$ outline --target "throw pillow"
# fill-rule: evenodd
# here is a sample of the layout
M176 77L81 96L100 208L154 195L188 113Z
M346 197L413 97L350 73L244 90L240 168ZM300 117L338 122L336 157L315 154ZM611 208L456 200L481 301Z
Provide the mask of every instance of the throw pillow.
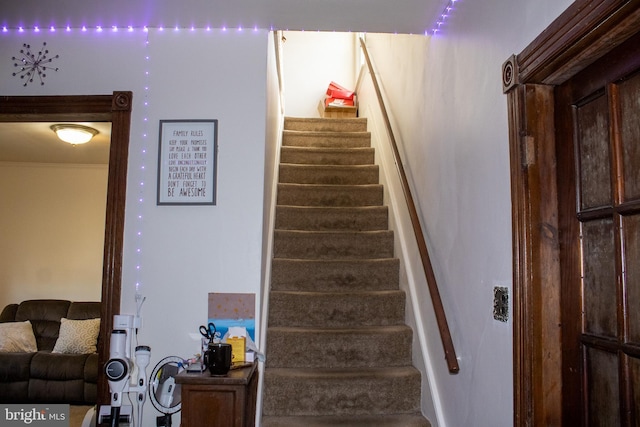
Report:
M18 352L31 353L37 351L37 345L30 320L22 322L12 322L0 323L0 352Z
M97 342L100 326L100 318L81 320L74 320L62 318L59 335L52 353L82 354L93 353L97 352Z

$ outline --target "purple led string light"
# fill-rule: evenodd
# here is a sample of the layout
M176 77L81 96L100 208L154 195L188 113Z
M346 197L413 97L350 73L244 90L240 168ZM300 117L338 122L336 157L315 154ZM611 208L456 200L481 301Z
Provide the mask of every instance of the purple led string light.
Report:
M445 20L449 18L454 10L454 5L459 0L450 0L436 21L431 31L431 35L436 35L440 31L440 27L445 23Z
M38 26L28 27L19 26L15 27L5 26L0 27L0 33L9 33L13 31L24 33L30 31L37 33L41 33L46 31L53 33L60 30L70 32L75 30L86 33L93 31L97 33L107 32L105 31L116 32L123 31L132 32L139 30L144 32L148 32L149 28L154 28L159 31L164 31L168 29L164 26L152 27L144 26L140 27L128 26L110 26L106 27L99 25L93 27L84 25L75 28L68 25L61 27L57 27L52 25L44 29ZM258 26L248 27L240 25L234 28L224 25L218 28L224 32L233 29L240 33L250 28L255 32L259 31ZM176 26L170 29L176 32L187 30L193 32L199 29L192 26L187 27ZM215 27L208 26L201 29L210 33Z
M149 130L149 90L150 62L149 45L148 28L144 26L143 30L146 34L145 45L144 96L143 101L142 138L141 159L140 163L137 201L138 212L136 216L136 227L135 270L136 277L135 282L135 293L137 298L143 294L141 275L142 263L142 242L144 223L143 210L144 212L144 197L146 173L147 150Z

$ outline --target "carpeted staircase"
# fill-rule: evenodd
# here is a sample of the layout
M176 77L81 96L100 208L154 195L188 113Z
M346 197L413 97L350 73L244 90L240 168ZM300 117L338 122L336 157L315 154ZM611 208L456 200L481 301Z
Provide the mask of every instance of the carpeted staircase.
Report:
M306 119L286 118L279 176L268 323L262 427L315 426L430 426L420 411L421 375L412 365L412 330L404 324L405 296L399 289L399 260L394 257L393 232L388 230L388 210L383 204L383 189L378 180L378 166L374 164L374 150L370 146L370 135L366 130L366 119Z

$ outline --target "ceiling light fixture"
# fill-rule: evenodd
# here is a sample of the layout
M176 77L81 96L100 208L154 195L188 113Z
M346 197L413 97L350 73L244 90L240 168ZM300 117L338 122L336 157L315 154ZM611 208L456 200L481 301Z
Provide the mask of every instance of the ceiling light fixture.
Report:
M84 144L90 141L93 137L99 133L96 129L86 126L75 124L56 124L49 127L55 132L59 139L72 145Z

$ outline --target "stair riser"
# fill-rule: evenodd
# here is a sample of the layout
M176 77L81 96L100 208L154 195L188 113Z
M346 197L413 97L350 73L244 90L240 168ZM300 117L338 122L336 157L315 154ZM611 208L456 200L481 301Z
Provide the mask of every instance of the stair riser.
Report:
M309 207L305 208L285 206L277 206L276 211L275 228L289 230L327 231L342 230L363 231L386 230L388 227L388 207L347 208L317 208Z
M404 292L398 290L383 292L333 293L313 292L282 292L272 291L269 303L269 327L292 326L300 327L337 328L347 325L351 327L383 326L400 325L404 324L405 296Z
M293 184L278 184L277 205L306 206L334 206L338 207L342 206L346 207L365 206L383 206L383 187L379 185L353 186L325 186L321 185L313 186L309 186Z
M271 280L271 290L276 291L324 291L329 292L333 291L384 290L396 290L399 286L399 259L371 260L336 261L296 260L274 259L272 263Z
M340 416L410 413L420 410L420 374L416 371L415 375L405 375L372 377L368 376L341 378L320 378L299 376L283 377L279 376L272 371L265 370L263 413L267 416L336 415Z
M268 328L267 358L266 367L309 368L381 368L411 365L411 349L412 331L407 327L396 327L378 327L374 329L358 329L342 331L338 330L309 330L297 328Z
M304 133L292 131L284 131L282 143L283 146L314 147L337 148L346 148L371 147L371 136L369 132L351 133L328 132L308 133Z
M357 185L378 184L379 171L377 165L358 166L312 165L302 165L282 164L279 169L279 183L315 184L340 185Z
M393 258L394 252L393 232L389 231L369 232L348 232L338 233L316 232L301 232L281 230L276 230L274 236L274 258L310 259L356 259Z
M369 165L374 164L375 158L375 153L373 148L364 147L362 148L340 149L305 147L282 147L280 161L283 163L297 164L352 165Z
M307 131L317 131L356 132L363 132L367 130L367 122L365 118L347 119L306 118L298 118L286 117L284 121L284 130Z
M418 410L415 414L402 414L380 415L373 416L365 415L357 417L352 416L346 417L337 417L333 416L319 417L299 416L301 417L263 417L261 427L298 427L302 426L309 427L411 427L430 427L430 424Z

